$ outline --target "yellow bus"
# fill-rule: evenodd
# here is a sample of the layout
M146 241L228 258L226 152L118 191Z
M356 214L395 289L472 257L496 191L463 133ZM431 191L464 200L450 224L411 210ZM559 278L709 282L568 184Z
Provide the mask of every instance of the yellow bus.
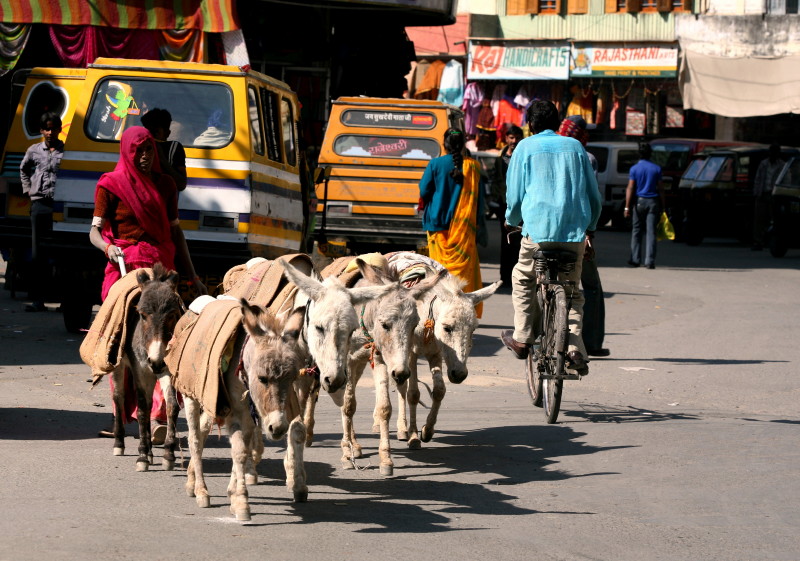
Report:
M425 244L425 234L421 227L422 213L418 210L419 196L418 183L427 164L432 158L444 155L443 138L447 129L453 127L463 130L463 112L457 107L436 101L355 97L344 97L334 100L317 165L325 171L326 180L317 184L317 213L315 231L319 241L335 241L346 244L357 252L377 244L406 247L417 247Z

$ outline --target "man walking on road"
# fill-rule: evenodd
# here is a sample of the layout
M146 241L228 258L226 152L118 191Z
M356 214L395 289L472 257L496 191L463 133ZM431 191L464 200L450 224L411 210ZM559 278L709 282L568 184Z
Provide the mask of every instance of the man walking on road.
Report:
M657 240L656 229L658 222L665 207L665 195L660 181L662 174L661 167L650 161L652 150L650 144L641 144L639 149L640 161L630 168L624 213L625 218L633 215L631 245L631 256L627 264L632 267L639 267L642 263L642 255L644 251L644 263L648 269L655 269L656 245ZM645 244L642 248L642 241L646 234ZM634 193L636 198L634 207Z
M574 282L577 288L581 277L585 235L595 230L601 212L601 200L595 176L585 150L577 139L556 135L560 122L556 107L550 101L535 101L529 108L527 117L533 135L521 141L512 156L507 176L507 199L506 222L513 227L523 223L521 247L518 262L512 273L512 302L514 310L514 330L504 330L501 334L502 342L520 359L526 358L535 339L539 335L541 311L536 298L536 278L533 255L540 250L567 250L576 254L577 260L574 270L568 273L559 273L559 279ZM574 291L569 318L570 330L567 367L582 375L588 374L585 348L581 336L584 297L579 289Z

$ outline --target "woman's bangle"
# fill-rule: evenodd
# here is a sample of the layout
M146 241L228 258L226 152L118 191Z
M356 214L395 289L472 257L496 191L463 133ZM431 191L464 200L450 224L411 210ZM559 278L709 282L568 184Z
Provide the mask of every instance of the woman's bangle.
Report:
M109 249L109 248L113 245L109 243L109 245L108 243L104 249L104 252L106 256L106 257L110 259L110 257L108 253Z

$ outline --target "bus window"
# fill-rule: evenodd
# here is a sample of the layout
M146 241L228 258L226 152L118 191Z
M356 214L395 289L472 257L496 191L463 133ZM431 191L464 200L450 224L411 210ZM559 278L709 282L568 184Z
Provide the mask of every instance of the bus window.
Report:
M276 162L281 162L281 151L279 143L280 125L280 119L277 95L266 88L260 89L264 122L264 130L266 138L266 142L267 154L270 159Z
M283 137L284 154L288 165L295 166L297 161L296 154L294 132L295 134L292 108L290 103L286 98L281 98L281 126Z
M251 140L252 145L255 152L260 155L264 155L264 149L260 118L259 114L257 94L256 89L252 86L248 86L248 110L250 122Z

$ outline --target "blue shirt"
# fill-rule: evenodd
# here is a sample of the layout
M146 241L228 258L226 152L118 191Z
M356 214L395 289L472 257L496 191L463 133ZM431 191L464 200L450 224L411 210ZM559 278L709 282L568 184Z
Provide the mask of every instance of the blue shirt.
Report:
M506 222L513 226L524 222L522 233L535 242L583 242L586 231L596 229L602 205L595 175L586 152L578 139L557 135L553 130L547 130L519 142L512 155L507 175L507 199Z
M442 231L448 229L458 202L462 186L449 174L454 168L454 163L452 155L446 155L431 160L428 164L419 183L420 195L424 203L422 227L424 231Z
M640 198L655 198L659 196L658 185L662 175L661 167L654 163L648 160L640 160L629 170L629 179L635 182L636 195Z

